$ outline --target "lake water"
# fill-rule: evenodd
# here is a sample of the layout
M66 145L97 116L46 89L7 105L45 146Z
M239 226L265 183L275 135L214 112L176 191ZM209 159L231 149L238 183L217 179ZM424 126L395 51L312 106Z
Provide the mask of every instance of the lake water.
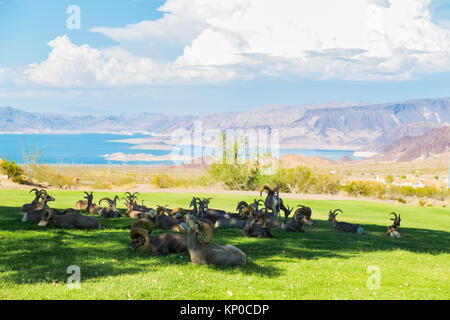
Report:
M109 161L102 156L106 154L118 153L131 154L144 153L159 156L170 154L170 150L140 150L132 149L133 145L128 143L114 142L110 140L118 140L147 137L139 134L132 135L102 134L0 134L0 158L7 158L18 163L22 163L26 162L26 155L35 155L39 150L40 156L38 162L50 164L122 164L122 161ZM280 149L280 156L287 154L297 154L307 156L317 156L332 160L336 160L344 156L353 157L354 150L321 150L299 149ZM174 164L169 161L154 161L150 162L138 161L131 161L126 164Z

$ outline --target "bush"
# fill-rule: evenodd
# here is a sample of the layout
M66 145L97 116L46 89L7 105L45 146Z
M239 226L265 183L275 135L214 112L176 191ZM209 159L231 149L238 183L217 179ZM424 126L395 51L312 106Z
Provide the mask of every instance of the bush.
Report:
M22 168L18 165L14 161L10 162L7 160L1 160L0 167L1 170L3 174L7 175L12 181L20 184L24 183L24 180L22 176L24 172Z
M394 180L393 176L391 175L387 175L385 178L385 182L389 184L391 184Z
M380 183L363 181L353 181L344 187L344 189L350 196L354 196L356 197L360 196L369 197L373 197L381 199L385 197L387 191L386 186Z
M209 169L208 173L214 181L221 183L225 188L235 190L256 190L260 186L261 176L258 164L255 164L253 167L246 164L212 164Z
M404 199L400 197L396 200L398 200L398 202L405 204L408 202Z
M55 186L61 188L67 185L73 185L73 179L68 176L62 175L54 172L54 168L47 165L39 164L41 165L33 164L32 166L33 174L34 178L38 181L47 183L52 186Z

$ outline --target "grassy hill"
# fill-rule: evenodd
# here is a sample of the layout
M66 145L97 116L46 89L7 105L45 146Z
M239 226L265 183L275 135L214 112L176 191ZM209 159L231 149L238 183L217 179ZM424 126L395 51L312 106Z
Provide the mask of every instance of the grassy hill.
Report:
M192 265L188 254L163 256L153 256L142 248L134 252L129 251L131 219L101 220L104 229L94 231L64 230L21 222L20 206L33 200L26 190L0 190L0 299L270 299L450 299L450 209L352 201L284 200L291 206L301 203L311 207L316 225L305 228L305 234L274 230L275 239L256 239L243 237L240 230L215 230L213 243L232 244L246 252L249 262L248 266L236 268ZM187 207L193 194L152 193L139 196L150 206L163 205ZM329 209L341 208L344 212L337 220L359 223L364 227L364 235L336 233L327 219ZM209 207L226 209L233 212L239 200L252 201L256 196L198 194L214 198ZM75 202L82 198L82 192L55 191L50 192L57 200L50 205L55 208L74 207ZM384 234L390 222L388 215L391 210L400 213L402 218L401 229L406 238L398 240L386 238ZM70 264L81 268L81 290L69 290L66 284ZM369 266L378 266L381 277L380 289L370 290L366 285L371 274L367 272ZM115 193L94 193L95 200ZM155 235L163 232L162 230L154 230Z

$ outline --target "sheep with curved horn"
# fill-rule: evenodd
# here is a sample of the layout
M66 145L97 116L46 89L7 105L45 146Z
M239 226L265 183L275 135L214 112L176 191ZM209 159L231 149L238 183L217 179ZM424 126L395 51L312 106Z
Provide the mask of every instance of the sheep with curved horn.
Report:
M165 214L166 208L159 206L156 211L157 212L147 214L146 217L147 218L154 222L154 227L157 229L169 230L173 231L180 232L180 230L187 230L187 226L186 222L182 219L177 219L169 215Z
M35 192L35 197L32 202L28 204L24 204L21 208L22 213L23 212L29 212L37 210L41 210L44 209L45 205L42 205L42 201L47 193L45 189L37 190L39 189L34 188L29 191L29 193L34 192Z
M87 202L88 200L87 206L85 210L87 214L99 214L99 213L103 208L94 203L93 202L93 192L90 193L90 194L86 192L87 198Z
M101 202L106 201L108 202L108 206L107 208L103 208L97 213L103 218L120 218L121 216L120 212L116 207L118 196L116 195L113 201L111 199L106 197L99 200L99 204L100 206Z
M42 227L49 224L53 226L61 228L80 229L101 229L101 226L98 220L93 217L84 216L76 212L71 212L65 215L55 215L51 209L45 209L41 220L38 225Z
M85 191L84 193L85 195L83 198L86 200L80 200L76 202L75 207L77 209L82 210L86 210L88 205L88 199L89 195L88 192Z
M247 264L247 258L245 253L236 247L229 245L221 246L211 243L213 236L213 228L210 223L188 214L187 219L189 230L187 238L187 248L191 258L192 263L199 265L216 265L239 266ZM199 237L204 233L205 233L205 237Z
M353 233L362 234L364 229L360 226L361 225L344 222L338 222L335 217L339 214L335 212L339 212L342 213L344 212L340 209L336 209L332 212L330 209L328 221L332 222L335 230L344 232L349 233Z
M311 226L315 223L311 218L311 213L312 213L310 208L302 205L297 205L298 209L294 212L293 218L287 222L284 228L286 231L297 232L301 232L301 233L305 232L302 225L306 224Z
M236 228L240 229L244 228L248 220L250 212L256 212L259 203L255 198L255 202L251 204L253 205L249 205L244 201L240 201L237 206L236 210L239 210L239 213L234 214L228 213L215 222L215 228Z
M252 211L249 218L244 227L242 232L244 236L248 237L269 238L274 238L274 236L270 229L270 227L268 224L267 214L264 213L259 215Z
M44 194L43 192L43 197L42 201L35 206L37 209L26 212L23 217L21 221L24 222L31 222L38 223L42 218L45 209L50 209L47 204L47 202L51 201L55 201L55 198L52 197L45 192Z
M135 251L138 247L143 246L154 254L166 255L172 253L181 253L187 251L187 241L185 236L180 234L166 233L156 236L151 235L153 228L152 223L145 219L140 219L132 225L130 233L131 241L130 250ZM147 227L146 231L143 227Z
M187 209L179 207L178 207L174 209L170 212L170 216L175 217L180 217L180 218L185 216L188 214L198 215L198 201L202 201L198 198L194 197L193 198L190 203L189 208L193 207L193 209Z
M400 225L401 220L400 215L396 216L398 215L394 212L392 212L388 215L393 215L394 217L393 219L391 218L392 221L394 221L392 225L388 227L386 234L386 236L394 238L403 238L403 236L401 232L398 229Z
M278 218L281 208L281 200L278 194L279 194L278 187L276 187L273 189L269 188L268 186L264 186L262 190L260 192L260 197L264 191L267 191L267 196L264 202L265 206L266 214L270 210L274 216Z
M201 211L205 212L204 213L213 215L219 218L224 216L224 215L228 213L224 210L219 209L215 209L209 208L209 203L212 198L204 198L200 201L200 205L199 211ZM200 209L201 207L203 209L201 210Z

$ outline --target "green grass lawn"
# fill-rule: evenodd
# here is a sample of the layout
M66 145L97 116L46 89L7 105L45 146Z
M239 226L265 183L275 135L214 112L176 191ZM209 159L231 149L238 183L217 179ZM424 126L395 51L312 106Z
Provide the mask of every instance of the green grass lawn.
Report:
M142 248L133 253L128 249L130 244L129 231L134 220L126 218L107 220L101 219L103 230L87 231L55 229L22 222L21 204L30 202L33 197L25 190L0 190L0 299L240 299L450 299L450 209L350 201L284 200L291 206L301 203L311 207L316 224L311 227L306 226L303 234L274 229L275 239L256 239L243 237L240 230L215 230L213 243L235 245L246 253L249 261L248 266L236 268L192 265L188 254L163 256L153 256ZM189 206L192 194L171 194L164 192L140 195L147 205ZM327 221L329 209L341 208L345 213L338 215L338 220L359 223L364 227L364 235L345 234L333 231L332 224ZM252 201L257 195L253 197L230 195L197 194L214 198L209 207L226 209L233 212L239 200ZM56 200L51 206L59 209L74 207L75 202L82 198L82 192L50 191ZM392 211L400 213L402 218L401 230L407 238L398 240L384 237L389 221L388 213ZM70 264L81 268L81 290L70 290L66 284ZM380 288L370 290L366 284L371 274L367 272L369 266L378 266L381 277ZM94 192L94 201L104 196L112 197L114 193ZM153 230L155 234L163 233L163 230Z

